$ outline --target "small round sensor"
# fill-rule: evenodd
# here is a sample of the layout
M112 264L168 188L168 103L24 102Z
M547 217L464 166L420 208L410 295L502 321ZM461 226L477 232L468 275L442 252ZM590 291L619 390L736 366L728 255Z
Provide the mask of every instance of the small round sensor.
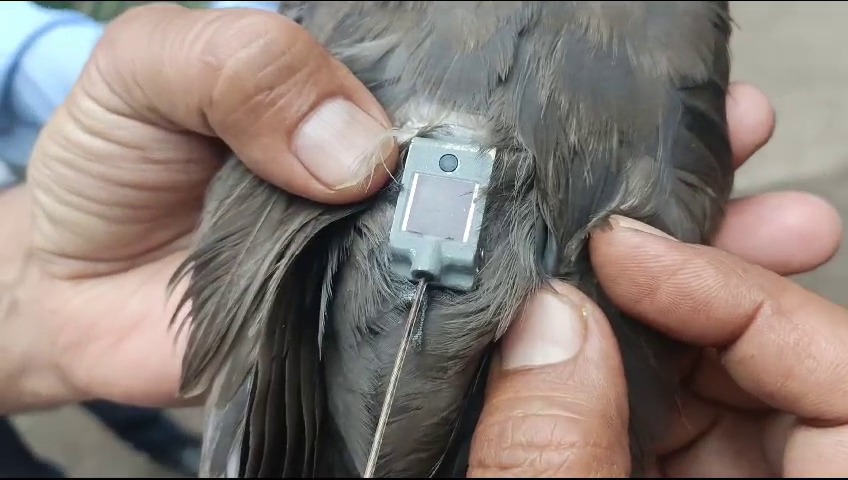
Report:
M457 157L451 154L445 154L440 158L439 162L439 166L442 171L447 172L452 172L456 170L458 166L458 161Z

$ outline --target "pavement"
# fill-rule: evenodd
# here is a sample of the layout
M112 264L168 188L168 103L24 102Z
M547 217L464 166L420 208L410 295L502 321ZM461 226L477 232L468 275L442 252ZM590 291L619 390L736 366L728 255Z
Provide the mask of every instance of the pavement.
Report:
M819 195L837 207L844 218L848 218L848 93L848 61L845 55L848 33L843 27L848 14L848 2L730 2L737 25L733 41L733 79L753 83L767 93L777 111L777 127L772 141L740 170L737 180L737 195L788 189L806 191ZM119 443L98 423L76 408L70 407L54 411L18 417L15 421L35 451L61 464L73 477L174 477L171 473L152 465L148 460ZM842 248L829 264L813 272L798 276L797 280L805 286L842 305L848 306L848 252L843 239ZM196 431L201 423L201 415L197 408L169 411L181 423Z

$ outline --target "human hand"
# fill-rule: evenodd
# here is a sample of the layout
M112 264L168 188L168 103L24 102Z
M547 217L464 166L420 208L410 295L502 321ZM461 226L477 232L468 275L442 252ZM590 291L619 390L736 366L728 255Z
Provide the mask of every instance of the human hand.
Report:
M0 283L11 275L15 288L12 309L4 316L0 297L0 337L19 339L0 370L22 382L21 409L98 397L133 404L159 406L175 399L185 338L175 344L169 322L181 292L167 296L166 284L185 254L198 220L206 187L228 153L224 141L253 172L295 194L326 203L356 202L383 186L397 158L393 148L387 145L385 166L354 164L365 150L373 150L391 124L367 88L293 22L277 14L252 10L190 10L170 5L135 8L110 24L71 94L44 129L33 153L27 185L2 194L0 230L15 235L0 239ZM24 253L29 257L25 264L3 269Z
M682 393L672 425L657 451L656 469L648 475L680 477L846 476L848 466L848 312L780 276L811 270L831 258L841 239L841 223L835 212L818 198L799 193L779 193L733 201L715 247L683 244L635 220L614 218L612 229L595 232L590 242L593 265L605 292L623 311L678 340L700 347L699 356L681 364ZM486 404L472 446L469 476L557 477L630 476L627 389L616 340L601 310L575 288L557 283L562 300L547 292L532 300L523 322L508 332L501 349L501 360L491 377ZM748 86L737 85L732 91L727 113L738 166L769 138L774 122L766 98ZM509 370L515 364L535 367Z

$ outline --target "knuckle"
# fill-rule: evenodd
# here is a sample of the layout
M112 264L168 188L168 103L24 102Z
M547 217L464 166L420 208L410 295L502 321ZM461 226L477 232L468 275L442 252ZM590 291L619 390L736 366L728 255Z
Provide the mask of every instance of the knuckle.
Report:
M193 84L198 97L196 103L204 117L198 122L205 131L240 131L242 125L262 123L274 126L275 131L290 132L321 100L342 89L331 57L305 29L290 19L271 12L243 10L195 10L173 5L151 5L131 9L108 25L92 56L88 74L110 79L119 99L138 94L148 101L144 85L161 84L164 77L173 85L179 82ZM270 122L264 122L265 117L272 117Z
M152 3L129 8L107 23L104 29L101 43L119 42L128 36L128 33L133 32L140 27L147 28L152 24L162 18L172 17L176 14L188 10L184 7L173 4L167 4Z
M308 34L298 25L285 17L264 12L238 13L220 12L210 21L208 26L212 31L202 35L208 39L204 54L208 65L220 71L233 72L242 71L244 75L260 75L281 57L291 59L293 53L300 53L302 45L309 40Z
M90 70L97 70L101 72L110 72L112 76L119 78L123 76L119 71L129 65L144 63L145 56L143 52L158 49L158 45L152 40L162 37L175 19L179 19L181 13L188 12L187 8L171 4L148 4L130 8L111 21L107 23L100 38L92 52ZM143 45L149 48L138 48Z
M469 474L473 476L553 477L570 476L616 476L626 474L629 467L629 455L623 455L621 442L617 441L616 428L610 428L593 419L573 413L586 408L564 405L527 398L517 399L510 400L511 406L501 405L484 412L473 440ZM601 423L608 423L606 418Z
M272 14L241 15L226 24L227 35L215 35L214 45L209 45L203 58L211 77L216 78L210 101L217 104L216 115L212 120L219 128L231 124L242 124L249 119L259 123L267 116L274 116L276 128L284 131L292 129L320 101L327 91L332 91L335 76L324 72L330 68L329 57L307 31L287 18ZM239 92L238 96L231 94L235 91Z

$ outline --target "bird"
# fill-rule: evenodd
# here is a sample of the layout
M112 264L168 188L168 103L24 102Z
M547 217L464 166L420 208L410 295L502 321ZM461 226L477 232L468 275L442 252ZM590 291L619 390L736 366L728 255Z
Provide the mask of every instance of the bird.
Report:
M479 236L481 261L472 289L427 288L420 344L406 356L374 476L419 477L465 477L471 441L483 404L487 368L497 345L528 299L556 279L578 287L603 309L617 338L628 386L629 426L633 476L644 475L652 451L673 411L679 386L675 358L686 347L628 317L609 300L593 272L587 238L616 214L640 220L684 242L708 244L721 224L733 184L732 156L725 112L730 70L731 19L728 2L716 1L472 1L357 1L349 2L281 2L278 13L296 22L345 66L371 91L390 117L401 161L413 138L459 135L482 150L495 151ZM327 205L290 194L257 177L233 155L211 181L194 245L172 280L188 282L180 303L190 310L180 326L190 329L182 370L181 392L208 392L201 477L362 477L416 285L392 269L390 231L402 184L393 180L370 198L349 205Z

